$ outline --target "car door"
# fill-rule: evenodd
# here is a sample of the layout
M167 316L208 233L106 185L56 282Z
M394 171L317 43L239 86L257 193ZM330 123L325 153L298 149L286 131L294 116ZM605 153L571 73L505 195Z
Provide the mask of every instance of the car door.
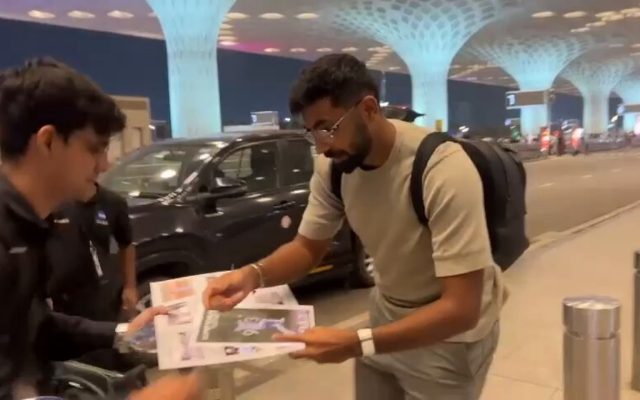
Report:
M314 171L315 147L306 140L302 139L287 139L284 151L286 156L283 161L283 172L282 177L283 191L291 200L295 205L290 214L292 221L291 228L285 233L288 240L292 239L296 234L307 204L310 191L309 183ZM334 238L328 254L326 258L329 259L351 252L351 236L349 227L343 227ZM332 268L322 263L315 271L325 270Z
M293 207L283 216L283 222L288 222L288 228L283 232L284 236L287 240L291 240L296 234L308 201L309 191L309 182L313 174L314 164L314 148L306 139L290 139L283 141L283 159L282 178L283 194L289 201L293 203Z
M213 244L209 250L212 261L216 263L211 269L235 268L256 261L272 252L284 242L279 234L281 227L281 212L287 205L281 194L281 187L278 172L281 162L277 140L244 145L235 149L212 167L211 179L222 176L241 180L245 182L248 190L247 194L239 198L217 200L208 206L203 214L203 228Z

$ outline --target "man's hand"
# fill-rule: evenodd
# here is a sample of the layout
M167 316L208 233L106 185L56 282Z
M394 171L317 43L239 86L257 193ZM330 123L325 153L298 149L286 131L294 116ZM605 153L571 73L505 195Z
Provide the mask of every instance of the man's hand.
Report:
M133 393L130 397L131 400L199 400L204 398L205 388L196 372L186 376L174 375L166 376L140 391Z
M207 287L203 293L203 303L206 309L221 311L228 311L232 309L249 295L254 290L259 286L259 277L257 272L250 268L245 267L240 269L227 273L217 278L210 279Z
M275 335L274 339L283 342L301 342L306 345L306 349L290 354L293 359L310 359L319 363L341 363L349 359L357 357L361 355L361 347L359 337L355 331L344 330L332 328L317 327L309 330L302 334L298 335Z
M160 307L155 307L149 308L145 310L129 323L127 335L134 335L138 331L143 328L147 325L153 323L155 317L159 315L164 315L168 314L168 309L162 306Z
M126 286L122 292L122 307L124 311L130 313L136 310L136 306L139 300L139 292L135 286Z

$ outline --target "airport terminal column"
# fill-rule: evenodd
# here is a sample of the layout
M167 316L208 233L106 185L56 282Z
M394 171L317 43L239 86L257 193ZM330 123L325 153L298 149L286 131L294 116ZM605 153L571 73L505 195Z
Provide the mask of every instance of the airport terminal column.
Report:
M565 298L563 302L563 320L565 329L563 342L564 386L564 400L620 400L621 393L620 342L619 330L620 326L620 311L621 305L619 301L610 297L588 296L584 297Z
M625 104L629 104L640 105L640 72L628 75L622 79L614 89L614 90L622 99ZM636 113L626 113L624 116L624 128L625 132L633 132L635 128L637 118L639 118L640 114Z
M448 130L448 110L447 79L451 62L460 49L472 35L486 25L510 14L513 2L509 0L450 0L446 1L418 0L409 1L403 0L384 1L380 0L351 0L342 2L336 7L327 11L330 23L347 33L373 38L387 46L377 49L371 49L374 53L367 66L373 67L386 57L390 51L395 51L408 67L412 82L412 108L426 116L415 120L420 125L435 127L438 120L442 121L443 130Z
M573 60L589 48L593 43L590 37L579 35L570 36L563 32L558 33L529 29L518 29L515 34L508 26L499 26L473 42L467 51L473 55L501 67L515 79L519 86L519 91L540 91L550 89L559 73ZM546 104L521 108L521 124L523 136L533 137L538 135L541 127L546 126L550 121L549 108Z
M167 51L169 78L171 122L174 137L190 137L211 135L222 131L217 56L217 40L220 27L226 14L236 0L147 0L160 22L165 38Z
M608 132L609 118L609 99L612 88L626 75L630 73L633 67L633 62L627 58L620 58L603 61L599 61L588 59L580 59L573 62L563 71L562 76L575 85L579 90L584 100L583 109L583 127L586 134L600 134Z

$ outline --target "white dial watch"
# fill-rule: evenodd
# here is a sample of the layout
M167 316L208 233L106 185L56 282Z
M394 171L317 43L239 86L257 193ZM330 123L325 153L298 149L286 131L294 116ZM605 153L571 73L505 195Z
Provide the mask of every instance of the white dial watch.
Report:
M116 325L115 333L114 348L118 350L119 353L128 353L129 351L128 331L129 325L128 323L120 323Z
M373 334L372 329L361 329L357 331L357 333L360 341L362 353L362 356L371 356L376 354L375 344L373 338Z

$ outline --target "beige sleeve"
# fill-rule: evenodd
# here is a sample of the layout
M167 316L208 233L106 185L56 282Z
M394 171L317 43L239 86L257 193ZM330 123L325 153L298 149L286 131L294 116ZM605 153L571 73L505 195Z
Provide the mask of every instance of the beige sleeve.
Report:
M486 268L493 265L490 243L485 217L483 191L480 177L475 167L460 145L446 142L435 151L425 172L424 183L424 202L432 236L433 256L436 276L443 277L459 275Z
M298 230L299 234L307 238L314 240L324 240L333 238L342 226L344 219L344 207L341 201L332 194L330 184L330 161L322 156L317 156L315 162L314 173L310 182L310 193L307 206Z

